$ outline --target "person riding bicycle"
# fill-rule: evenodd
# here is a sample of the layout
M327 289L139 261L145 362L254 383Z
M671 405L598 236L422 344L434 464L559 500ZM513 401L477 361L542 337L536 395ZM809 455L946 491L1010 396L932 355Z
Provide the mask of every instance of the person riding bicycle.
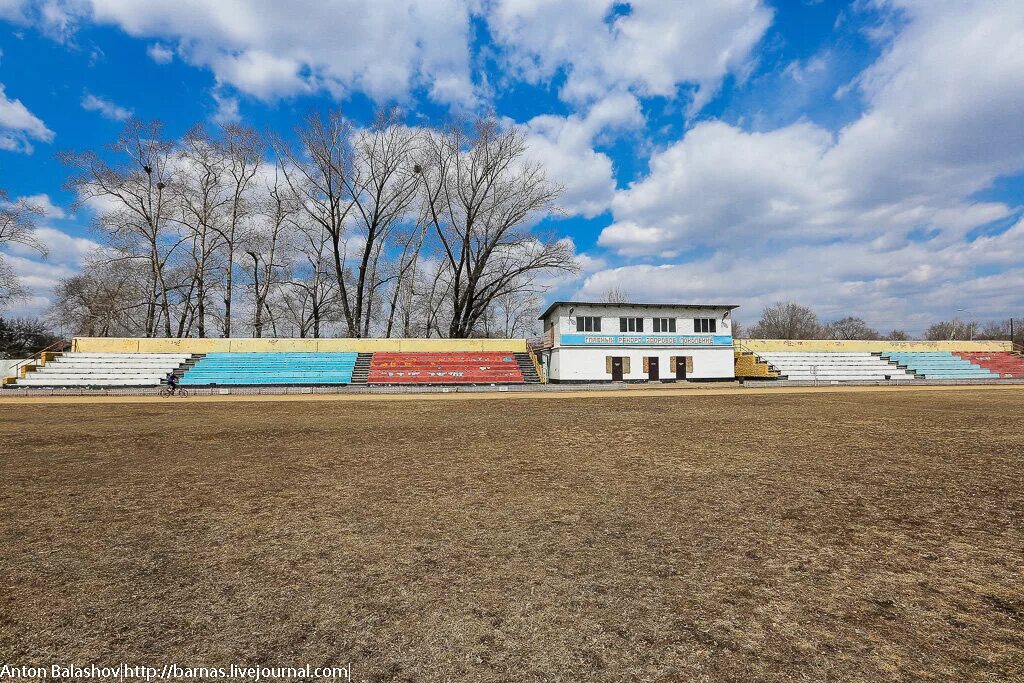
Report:
M177 387L179 379L175 372L173 370L167 374L166 378L166 382L169 389L173 392Z

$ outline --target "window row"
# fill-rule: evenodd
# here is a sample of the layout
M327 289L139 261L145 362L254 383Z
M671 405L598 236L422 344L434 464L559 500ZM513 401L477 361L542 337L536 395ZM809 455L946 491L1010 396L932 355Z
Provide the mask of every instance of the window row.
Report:
M576 316L576 332L602 332L602 318L598 316ZM644 332L644 317L620 317L619 322L619 332ZM653 332L658 333L675 333L677 329L677 318L659 318L652 318ZM713 318L695 318L694 323L694 333L717 333L717 320Z

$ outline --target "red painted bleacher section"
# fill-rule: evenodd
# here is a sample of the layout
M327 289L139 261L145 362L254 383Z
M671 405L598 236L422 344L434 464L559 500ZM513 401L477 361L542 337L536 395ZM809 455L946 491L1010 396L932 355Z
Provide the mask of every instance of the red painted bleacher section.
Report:
M373 354L367 382L373 384L513 384L525 383L514 353L486 352L412 353L378 352Z
M1008 352L954 352L955 355L990 371L999 373L1003 377L1024 378L1024 357Z

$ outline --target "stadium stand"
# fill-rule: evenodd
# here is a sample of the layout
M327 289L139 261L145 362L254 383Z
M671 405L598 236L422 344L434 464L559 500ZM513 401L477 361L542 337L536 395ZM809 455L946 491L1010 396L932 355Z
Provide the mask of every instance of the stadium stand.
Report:
M1024 378L1024 358L1014 353L1008 352L954 352L956 356L997 374L1004 378Z
M367 380L368 384L521 384L526 383L517 353L488 352L407 353L379 352L373 354Z
M192 386L279 385L342 385L351 383L358 353L350 352L219 352L207 354L201 358L182 377L181 384Z
M928 351L926 352L883 352L881 356L918 375L928 379L956 380L961 379L998 379L1000 374L984 368L956 355L952 352L942 351Z
M894 380L907 381L916 379L914 374L870 352L798 351L796 352L758 352L757 356L780 373L780 379L800 381L875 381Z
M192 360L192 353L86 353L72 352L60 355L6 386L17 387L75 387L79 388L96 387L131 387L158 386L170 371L180 369Z

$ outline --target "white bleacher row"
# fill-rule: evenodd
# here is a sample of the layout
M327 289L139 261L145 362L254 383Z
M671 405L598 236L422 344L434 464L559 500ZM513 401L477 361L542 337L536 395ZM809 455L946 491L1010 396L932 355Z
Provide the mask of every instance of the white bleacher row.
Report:
M179 367L182 363L191 358L191 354L183 353L77 353L73 352L62 355L16 381L15 386L54 387L127 386L158 386L169 372Z
M868 352L758 352L758 356L772 365L790 380L806 381L810 380L831 381L878 381L891 380L908 381L916 379L914 374Z

